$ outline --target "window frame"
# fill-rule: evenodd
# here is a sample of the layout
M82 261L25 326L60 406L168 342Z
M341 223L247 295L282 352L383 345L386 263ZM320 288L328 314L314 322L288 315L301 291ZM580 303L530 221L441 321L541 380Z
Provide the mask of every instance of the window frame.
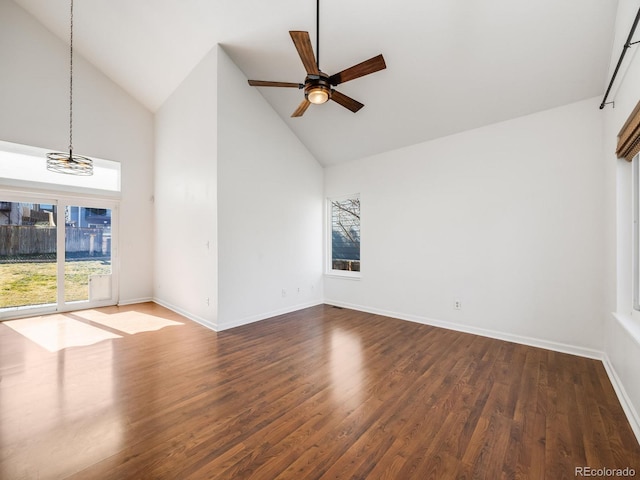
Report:
M361 196L358 192L353 194L327 197L326 202L326 224L325 275L330 276L359 280L362 276L362 252L360 248L360 271L337 270L333 268L333 202L351 199L357 199L361 201ZM360 213L359 231L361 236L362 230L362 213Z

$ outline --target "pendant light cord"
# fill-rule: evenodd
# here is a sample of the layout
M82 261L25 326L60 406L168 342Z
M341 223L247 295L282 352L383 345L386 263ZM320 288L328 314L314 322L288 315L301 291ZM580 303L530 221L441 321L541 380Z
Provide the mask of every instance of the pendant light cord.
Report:
M70 3L70 70L69 93L69 108L70 112L69 117L69 155L72 159L73 144L72 139L73 115L73 0L71 0Z
M47 153L47 162L46 166L47 170L58 173L86 176L93 176L93 162L90 158L73 154L73 0L70 0L70 33L69 54L70 58L69 63L69 149L68 153L54 152Z

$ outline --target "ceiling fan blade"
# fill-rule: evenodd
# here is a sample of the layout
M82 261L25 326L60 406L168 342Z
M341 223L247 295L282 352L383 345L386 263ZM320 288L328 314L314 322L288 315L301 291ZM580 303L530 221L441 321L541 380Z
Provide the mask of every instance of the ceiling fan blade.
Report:
M379 55L353 66L333 75L329 79L330 83L335 86L342 83L382 70L386 68L386 64L382 55L382 54Z
M288 82L265 81L253 80L248 80L248 84L251 86L262 87L285 87L296 88L300 89L305 87L303 84Z
M305 97L298 107L293 113L290 117L301 117L305 112L311 103Z
M305 31L289 31L290 35L301 59L307 74L312 75L319 75L319 72L310 38L309 33Z
M332 90L331 96L331 100L332 100L355 113L361 109L365 105L335 90Z

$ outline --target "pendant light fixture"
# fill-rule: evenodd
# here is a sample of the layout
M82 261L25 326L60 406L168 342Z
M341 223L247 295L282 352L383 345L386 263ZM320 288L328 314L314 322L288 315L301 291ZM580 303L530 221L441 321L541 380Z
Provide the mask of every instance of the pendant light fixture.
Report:
M83 176L89 176L93 175L93 161L89 158L73 154L73 52L73 0L70 0L70 59L69 82L69 153L53 152L47 154L47 169L53 172L60 173Z

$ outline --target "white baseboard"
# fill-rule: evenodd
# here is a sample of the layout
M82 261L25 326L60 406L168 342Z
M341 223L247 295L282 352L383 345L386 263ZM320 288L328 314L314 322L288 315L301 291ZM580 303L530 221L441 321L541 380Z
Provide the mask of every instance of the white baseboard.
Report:
M477 335L545 349L599 360L603 360L603 352L597 350L556 342L513 334L459 324L451 322L413 315L362 306L329 300L324 300L327 304L399 319L413 322Z
M323 304L324 302L320 300L295 305L285 308L276 310L266 313L250 316L235 320L231 322L219 325L219 331L227 330L274 317Z
M218 332L241 326L285 314L293 312L314 306L320 305L324 303L320 300L295 305L285 308L257 315L241 318L228 323L213 322L193 314L188 311L157 298L154 298L152 301L164 307L212 330Z
M155 298L151 301L185 317L186 318L214 331L218 331L218 326L217 324L198 316L191 313L183 309L162 300L157 298Z
M618 375L613 365L605 353L603 360L603 364L614 389L633 431L639 443L640 443L640 416L634 407L632 402L627 394L623 384Z
M153 297L147 297L143 298L123 300L118 301L117 305L122 306L137 304L141 303L154 302L154 301Z

